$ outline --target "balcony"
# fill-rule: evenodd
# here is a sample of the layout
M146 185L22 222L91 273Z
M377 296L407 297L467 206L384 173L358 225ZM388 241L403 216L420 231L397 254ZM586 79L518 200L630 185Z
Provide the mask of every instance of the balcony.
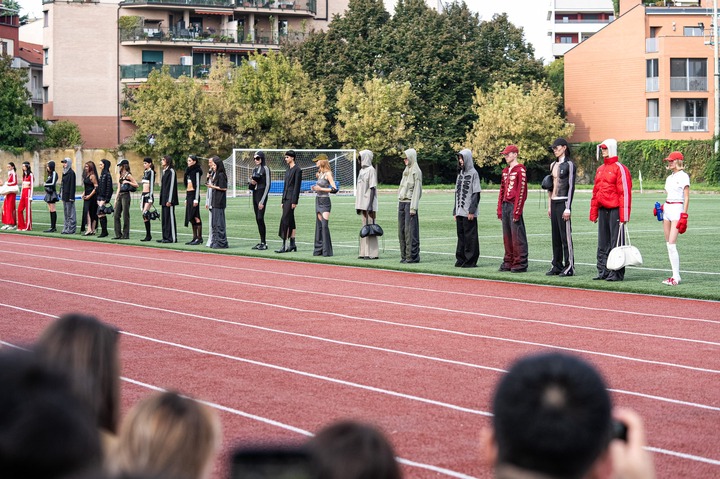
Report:
M659 117L646 117L646 131L649 132L655 132L660 131L660 121Z
M40 103L40 104L44 103L44 92L41 90L36 90L31 92L31 102L34 103Z
M708 127L707 117L671 117L671 132L678 132L699 131L704 132L708 131L707 127Z
M153 70L161 70L165 66L169 66L169 73L171 77L176 79L183 75L190 77L194 72L196 76L201 76L204 65L195 65L195 70L193 73L193 67L188 65L173 65L151 64L137 64L133 65L120 65L120 74L121 80L146 80Z
M645 49L646 53L655 53L659 51L658 46L658 38L646 38L646 47Z
M566 19L568 20L560 19L555 19L555 24L606 24L610 23L610 19Z
M708 91L708 84L707 77L670 77L670 87L671 91L695 91L704 92Z
M271 10L273 9L289 11L308 12L315 14L317 10L316 0L123 0L119 3L121 7L141 6L164 6L176 8L179 7L206 7L227 8L250 9L254 10L261 9Z
M646 92L655 92L659 91L659 78L657 77L646 77Z
M132 29L120 29L119 34L121 42L125 45L132 43L143 45L154 44L179 44L197 47L201 46L206 47L219 44L224 46L231 45L238 47L242 46L249 50L253 50L259 47L275 46L289 42L301 41L305 35L300 32L291 32L287 34L278 34L269 30L259 29L255 31L254 35L234 30L223 30L211 29L199 32L191 29L163 28L136 28Z

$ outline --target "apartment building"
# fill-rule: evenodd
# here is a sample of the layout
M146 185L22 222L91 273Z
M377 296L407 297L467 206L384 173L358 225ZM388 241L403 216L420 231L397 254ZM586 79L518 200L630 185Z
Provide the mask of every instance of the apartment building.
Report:
M568 120L576 125L572 141L599 141L608 137L623 140L660 139L712 139L715 119L713 78L715 71L712 31L712 0L696 0L657 2L647 6L640 0L620 0L620 16L590 38L568 51L565 56L565 104Z
M144 82L152 70L168 65L171 76L204 77L220 55L237 63L254 51L264 52L279 49L283 42L300 40L312 29L324 29L335 14L346 11L348 0L102 0L43 0L45 86L48 94L43 116L49 120L68 119L79 125L86 147L116 147L132 134L133 125L122 113L121 106L126 92Z
M19 17L17 12L8 8L3 5L2 1L0 1L0 55L16 56L19 48L18 37L19 39Z
M609 23L614 20L613 5L612 0L550 0L547 19L549 24L548 34L552 42L552 53L555 59L563 57L566 52L581 42L586 40Z

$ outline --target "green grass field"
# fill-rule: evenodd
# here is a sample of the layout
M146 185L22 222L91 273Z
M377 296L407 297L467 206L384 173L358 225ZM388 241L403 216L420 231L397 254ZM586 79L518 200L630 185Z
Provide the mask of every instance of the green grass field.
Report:
M546 194L538 190L530 191L524 215L528 235L530 263L529 271L523 275L497 272L503 253L500 221L496 217L497 190L483 192L480 208L479 229L481 258L476 269L454 268L454 254L456 242L455 227L452 216L453 192L448 190L426 189L419 205L421 264L399 264L399 249L397 235L397 204L394 190L382 191L379 197L378 222L386 233L381 239L381 259L370 261L357 259L360 221L354 210L354 196L332 196L333 207L330 225L335 256L331 258L312 257L314 226L314 196L303 196L296 211L298 252L280 255L273 252L280 244L277 233L281 210L278 196L270 197L266 219L270 249L262 253L250 248L259 241L250 196L229 199L226 214L230 248L217 253L386 269L593 289L705 299L720 300L720 230L717 225L720 212L720 195L709 193L691 194L688 232L679 237L678 244L681 260L682 283L674 288L660 283L671 274L661 223L651 214L655 201L664 201L664 192L658 189L634 193L630 229L632 243L640 249L644 260L643 266L628 268L623 282L615 283L594 280L597 239L597 226L588 220L590 190L578 190L573 206L573 235L577 276L567 278L545 277L552 254ZM131 203L131 240L120 243L157 247L216 252L204 247L192 247L182 244L191 238L191 230L183 226L184 206L177 207L179 243L175 245L161 245L154 242L140 243L144 233L137 197ZM50 222L45 202L34 201L34 235L53 236L60 234L41 234ZM77 240L113 242L108 238L75 236ZM154 239L160 238L160 221L155 221L152 226ZM62 206L59 205L58 223L62 224ZM78 202L78 226L83 203ZM207 217L203 216L205 227L207 231Z

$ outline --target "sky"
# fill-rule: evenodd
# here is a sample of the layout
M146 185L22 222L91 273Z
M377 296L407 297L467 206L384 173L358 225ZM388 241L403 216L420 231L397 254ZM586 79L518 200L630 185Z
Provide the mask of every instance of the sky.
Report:
M550 39L547 35L548 28L547 15L550 0L465 0L470 9L480 14L482 20L491 20L494 14L505 12L513 24L524 29L525 40L533 45L536 58L544 58L547 64L552 58ZM39 18L42 14L42 0L18 0L23 9L21 13ZM390 5L394 5L394 0L385 0L386 8L391 9ZM437 0L426 0L430 3Z

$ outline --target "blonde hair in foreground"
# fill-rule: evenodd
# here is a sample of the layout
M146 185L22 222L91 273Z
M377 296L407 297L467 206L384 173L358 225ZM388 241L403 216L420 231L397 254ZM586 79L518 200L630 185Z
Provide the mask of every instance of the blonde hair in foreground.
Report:
M220 423L215 411L197 401L181 396L174 392L165 392L155 394L141 401L131 409L121 426L115 452L110 458L110 468L114 473L139 475L157 477L170 477L174 479L200 479L208 477L220 442Z

